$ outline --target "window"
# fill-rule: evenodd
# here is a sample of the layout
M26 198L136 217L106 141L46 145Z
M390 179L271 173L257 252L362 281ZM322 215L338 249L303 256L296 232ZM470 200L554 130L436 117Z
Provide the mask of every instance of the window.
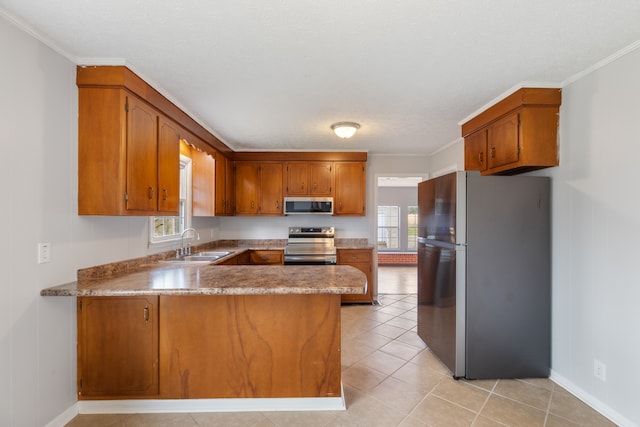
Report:
M180 239L182 231L191 226L191 158L180 155L180 191L179 212L179 216L160 216L150 217L150 231L149 244L159 244L169 242L173 242Z
M417 250L418 223L418 206L408 206L407 219L407 249L413 250Z
M378 206L378 249L384 250L387 249L399 249L399 220L400 210L398 206Z

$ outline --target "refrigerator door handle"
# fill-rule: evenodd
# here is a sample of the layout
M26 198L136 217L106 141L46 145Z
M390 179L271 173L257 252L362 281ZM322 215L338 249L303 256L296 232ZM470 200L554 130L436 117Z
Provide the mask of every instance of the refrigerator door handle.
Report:
M418 237L417 240L418 244L422 244L433 247L437 247L452 250L458 250L462 249L467 245L447 242L421 237Z

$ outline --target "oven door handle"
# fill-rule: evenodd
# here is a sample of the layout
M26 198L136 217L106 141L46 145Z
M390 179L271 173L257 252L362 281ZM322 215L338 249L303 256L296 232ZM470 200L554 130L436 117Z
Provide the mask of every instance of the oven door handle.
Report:
M289 255L285 255L284 262L294 262L298 263L309 262L320 262L335 263L334 257L329 257L321 255L313 256L307 255L301 256Z

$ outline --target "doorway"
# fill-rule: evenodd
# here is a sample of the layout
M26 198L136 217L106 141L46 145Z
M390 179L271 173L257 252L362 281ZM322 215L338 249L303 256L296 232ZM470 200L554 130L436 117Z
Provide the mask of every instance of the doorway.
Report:
M378 294L415 294L417 290L417 184L426 179L426 176L414 175L391 174L376 177L376 237L378 257L377 274Z

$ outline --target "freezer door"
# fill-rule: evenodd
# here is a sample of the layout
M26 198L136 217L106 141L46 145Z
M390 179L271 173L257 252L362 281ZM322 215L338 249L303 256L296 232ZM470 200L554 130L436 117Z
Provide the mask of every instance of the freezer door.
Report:
M456 202L458 173L452 173L429 180L423 182L418 185L418 236L439 241L456 243Z

